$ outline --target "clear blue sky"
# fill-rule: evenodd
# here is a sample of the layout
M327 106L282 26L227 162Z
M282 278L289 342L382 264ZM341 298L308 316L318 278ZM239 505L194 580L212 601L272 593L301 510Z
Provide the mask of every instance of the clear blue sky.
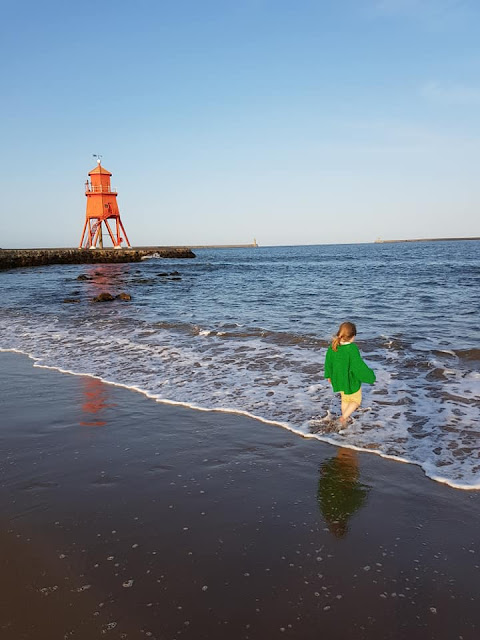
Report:
M480 1L474 0L157 0L78 2L3 2L0 29L1 80L0 127L2 152L0 157L1 203L0 247L74 246L78 243L85 215L84 181L95 163L92 153L103 154L103 165L112 172L122 218L132 243L177 245L251 242L254 236L261 245L353 242L392 238L480 235Z

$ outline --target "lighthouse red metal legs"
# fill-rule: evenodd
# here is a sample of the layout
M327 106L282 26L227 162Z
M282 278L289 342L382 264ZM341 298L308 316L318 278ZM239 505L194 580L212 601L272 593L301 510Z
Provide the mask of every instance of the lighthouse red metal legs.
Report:
M97 167L89 172L90 181L87 180L85 187L85 194L87 198L86 219L83 229L79 248L103 248L103 233L102 226L104 222L109 236L115 248L120 248L125 238L126 246L131 247L121 220L117 202L117 192L110 187L110 178L112 174L102 167L99 160ZM115 220L115 234L109 224L108 220ZM120 234L121 229L124 239Z
M79 246L79 248L82 248L83 246L85 233L87 228L88 220L88 218L85 222L83 229Z
M131 246L128 239L126 232L121 221L122 220L119 220L119 224L123 233L126 242L128 247L130 247ZM120 241L122 241L122 238L118 235Z

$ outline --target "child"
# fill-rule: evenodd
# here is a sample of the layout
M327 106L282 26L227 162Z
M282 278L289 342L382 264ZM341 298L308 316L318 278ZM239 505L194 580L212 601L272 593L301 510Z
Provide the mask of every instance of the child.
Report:
M354 341L356 334L356 325L350 322L343 322L327 351L325 360L324 375L332 385L333 391L341 393L341 405L342 415L339 419L342 426L346 425L349 418L361 404L362 400L361 383L373 384L376 379L373 370L368 367L362 359L358 348Z

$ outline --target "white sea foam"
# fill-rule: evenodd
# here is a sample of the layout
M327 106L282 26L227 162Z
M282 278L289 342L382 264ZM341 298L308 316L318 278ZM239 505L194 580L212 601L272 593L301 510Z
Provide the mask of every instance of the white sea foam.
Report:
M66 266L0 273L0 346L31 354L40 365L90 375L143 392L153 399L197 408L243 413L280 425L302 435L421 465L430 478L466 489L480 486L480 387L477 312L480 301L478 243L432 243L427 246L382 246L273 248L264 251L209 254L205 259L169 264L168 269L181 269L181 280L171 281L157 277L158 265L153 258L140 264ZM358 414L351 426L341 434L313 434L311 417L338 413L340 404L323 377L323 360L328 339L340 319L353 316L360 331L359 339L366 361L378 374L375 386L364 385L364 405L372 409ZM92 297L103 290L119 292L128 287L133 294L132 303L91 305ZM62 297L80 296L79 305L63 305ZM76 282L79 272L89 275L85 283Z
M157 401L199 409L241 413L288 429L302 436L370 452L391 459L420 465L428 476L435 480L462 489L480 488L480 477L478 409L471 400L479 401L479 374L449 369L440 386L427 382L428 370L412 380L399 375L401 368L380 353L375 353L377 381L374 387L364 386L365 405L371 406L372 410L358 416L350 427L341 434L310 433L310 420L313 415L338 411L337 401L322 374L323 350L308 349L290 344L265 343L262 337L243 339L217 337L214 331L201 330L198 336L165 328L149 334L143 326L131 331L128 338L113 318L92 334L91 326L71 328L67 324L55 323L55 328L39 325L38 320L25 318L22 328L3 326L2 350L13 350L29 354L39 366L47 366L64 372L91 376L140 392ZM433 366L438 369L440 364L437 360Z

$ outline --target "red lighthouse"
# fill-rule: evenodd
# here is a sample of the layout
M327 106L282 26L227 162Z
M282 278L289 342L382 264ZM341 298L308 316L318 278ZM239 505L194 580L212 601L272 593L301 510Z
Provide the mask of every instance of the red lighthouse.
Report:
M121 220L117 202L117 192L111 188L110 181L111 173L101 166L101 159L97 156L97 166L88 174L90 178L85 184L85 194L87 198L86 217L79 248L103 248L103 235L102 224L104 223L115 249L120 249L124 239L129 248L130 244ZM110 219L112 227L108 224Z

